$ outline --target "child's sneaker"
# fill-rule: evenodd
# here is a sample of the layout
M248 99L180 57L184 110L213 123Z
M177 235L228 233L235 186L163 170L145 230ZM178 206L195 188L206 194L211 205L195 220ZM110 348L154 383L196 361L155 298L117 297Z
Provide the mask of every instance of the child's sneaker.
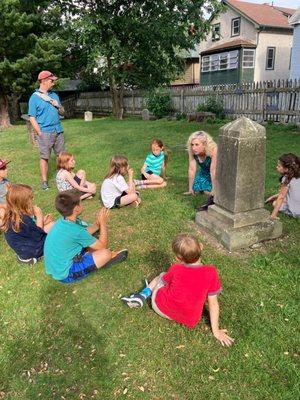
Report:
M128 307L133 308L139 308L143 307L144 304L146 299L144 296L139 293L135 293L127 297L122 297L121 299Z
M41 185L42 190L49 190L49 186L47 181L43 181Z
M22 259L17 255L17 259L18 263L25 265L34 265L40 260L36 258Z
M114 257L103 266L103 268L106 268L110 267L115 264L120 263L126 260L126 259L128 255L128 250L126 249L119 251Z

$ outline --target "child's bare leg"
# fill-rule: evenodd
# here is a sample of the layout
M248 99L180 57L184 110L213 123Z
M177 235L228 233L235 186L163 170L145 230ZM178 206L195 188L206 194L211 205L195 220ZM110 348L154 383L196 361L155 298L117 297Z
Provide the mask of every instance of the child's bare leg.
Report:
M76 174L77 177L80 178L81 182L80 183L83 187L86 183L86 172L83 170L78 170Z
M136 192L132 193L130 193L126 195L121 197L120 202L120 207L122 207L130 204L136 201L138 201L139 198Z
M92 183L88 181L86 181L85 185L88 190L90 194L96 194L97 188L96 189L96 184L94 183Z
M96 266L98 269L104 266L107 262L111 260L112 256L112 252L108 249L100 249L102 250L97 250L92 253L93 258Z

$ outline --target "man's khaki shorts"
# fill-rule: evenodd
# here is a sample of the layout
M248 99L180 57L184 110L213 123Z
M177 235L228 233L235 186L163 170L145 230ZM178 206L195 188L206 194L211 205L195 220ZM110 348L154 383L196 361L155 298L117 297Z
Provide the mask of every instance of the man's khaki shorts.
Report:
M41 134L37 136L37 140L39 145L40 154L40 158L47 160L49 159L51 154L51 150L53 149L56 155L65 150L65 145L63 132L58 134L56 132L50 133L46 133L42 132Z

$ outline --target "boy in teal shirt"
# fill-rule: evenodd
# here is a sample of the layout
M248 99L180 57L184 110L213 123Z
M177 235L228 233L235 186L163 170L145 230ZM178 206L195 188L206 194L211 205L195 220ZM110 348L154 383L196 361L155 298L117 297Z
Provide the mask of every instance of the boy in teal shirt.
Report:
M78 218L83 209L80 199L81 193L75 190L71 190L58 193L55 202L56 208L62 216L54 225L48 234L45 242L44 251L46 274L50 275L55 279L64 283L71 283L82 279L102 267L107 267L125 260L128 254L128 250L123 250L119 252L113 252L107 248L107 226L108 210L103 208L99 211L96 221L87 228L83 227ZM99 240L91 236L100 229Z

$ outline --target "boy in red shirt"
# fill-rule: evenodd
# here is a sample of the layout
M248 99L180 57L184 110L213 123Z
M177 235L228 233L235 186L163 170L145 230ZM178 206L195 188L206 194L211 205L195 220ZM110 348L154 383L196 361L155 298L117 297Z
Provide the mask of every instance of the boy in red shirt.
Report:
M212 265L202 265L200 258L203 247L193 235L184 234L180 234L172 241L172 248L176 256L178 263L172 264L168 271L159 275L155 278L140 292L127 297L123 297L122 301L131 308L137 308L143 306L147 298L151 296L152 306L153 310L162 317L172 320L185 325L191 329L195 327L201 318L204 304L207 299L208 303L212 331L216 339L220 341L222 345L231 346L235 340L227 335L227 331L219 328L219 306L217 296L222 290L221 285L216 268Z

